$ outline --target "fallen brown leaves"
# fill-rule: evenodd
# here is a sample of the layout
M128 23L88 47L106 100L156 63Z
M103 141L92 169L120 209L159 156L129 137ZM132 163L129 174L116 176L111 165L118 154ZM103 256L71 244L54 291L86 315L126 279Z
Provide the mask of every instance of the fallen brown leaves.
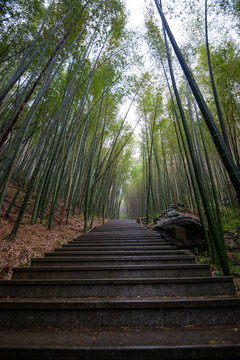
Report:
M84 225L83 216L71 216L67 225L65 224L64 220L59 224L61 216L61 206L58 207L52 229L51 231L47 230L47 223L37 223L34 225L30 225L31 212L33 204L33 200L26 213L22 223L16 236L12 239L7 238L11 231L18 212L23 194L8 218L4 217L6 211L15 192L16 189L12 184L8 191L0 213L0 278L5 279L10 279L12 274L12 268L20 266L29 266L32 258L43 257L45 252L50 252L54 250L54 248L59 247L63 244L82 234ZM93 226L97 226L101 225L101 220L97 219L94 222Z

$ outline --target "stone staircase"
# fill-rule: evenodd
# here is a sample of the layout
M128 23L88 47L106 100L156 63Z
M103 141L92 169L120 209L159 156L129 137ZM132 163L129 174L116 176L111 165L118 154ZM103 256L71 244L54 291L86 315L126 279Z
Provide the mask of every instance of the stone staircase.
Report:
M17 359L45 359L49 360L82 359L117 360L134 359L138 360L197 359L240 359L240 300L236 295L235 288L231 277L212 277L209 266L196 264L193 256L175 248L158 235L131 221L112 221L75 240L52 253L47 253L43 259L33 259L31 268L15 268L12 280L0 280L0 359L6 360Z

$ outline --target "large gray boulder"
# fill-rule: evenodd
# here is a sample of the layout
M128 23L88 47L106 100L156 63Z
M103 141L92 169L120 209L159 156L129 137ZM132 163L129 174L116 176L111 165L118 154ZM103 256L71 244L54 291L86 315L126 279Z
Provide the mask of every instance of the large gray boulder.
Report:
M206 247L206 243L203 232L201 224L199 220L192 217L183 215L181 212L176 210L171 206L170 208L162 212L161 216L154 220L154 225L150 226L152 230L160 232L171 244L183 249L193 249L204 250Z

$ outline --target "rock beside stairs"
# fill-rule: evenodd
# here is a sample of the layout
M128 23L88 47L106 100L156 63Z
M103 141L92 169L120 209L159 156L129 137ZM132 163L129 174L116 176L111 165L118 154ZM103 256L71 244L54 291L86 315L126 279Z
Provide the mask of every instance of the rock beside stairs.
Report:
M154 223L151 227L152 230L161 233L171 244L183 249L195 249L202 250L206 248L206 243L204 237L204 235L200 221L190 216L186 216L181 212L175 209L179 207L173 206L166 210L162 212L160 216L154 220Z

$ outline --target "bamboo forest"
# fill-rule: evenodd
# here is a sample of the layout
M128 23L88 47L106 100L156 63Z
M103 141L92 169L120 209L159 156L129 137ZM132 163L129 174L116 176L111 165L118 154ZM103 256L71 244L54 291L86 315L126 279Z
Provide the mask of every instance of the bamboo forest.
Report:
M207 244L207 255L223 275L231 275L225 240L226 233L239 240L240 224L239 214L240 198L240 44L239 40L240 20L240 4L238 0L188 0L180 1L140 0L142 23L133 24L139 14L138 1L120 0L1 0L0 5L0 164L0 190L1 221L7 221L9 226L3 237L8 242L14 243L22 226L27 223L33 230L35 225L42 224L50 231L62 224L68 224L73 217L81 216L83 233L89 231L98 219L102 224L110 219L144 219L146 227L172 204L184 204L190 213L200 219ZM136 15L129 7L130 2L135 5Z

